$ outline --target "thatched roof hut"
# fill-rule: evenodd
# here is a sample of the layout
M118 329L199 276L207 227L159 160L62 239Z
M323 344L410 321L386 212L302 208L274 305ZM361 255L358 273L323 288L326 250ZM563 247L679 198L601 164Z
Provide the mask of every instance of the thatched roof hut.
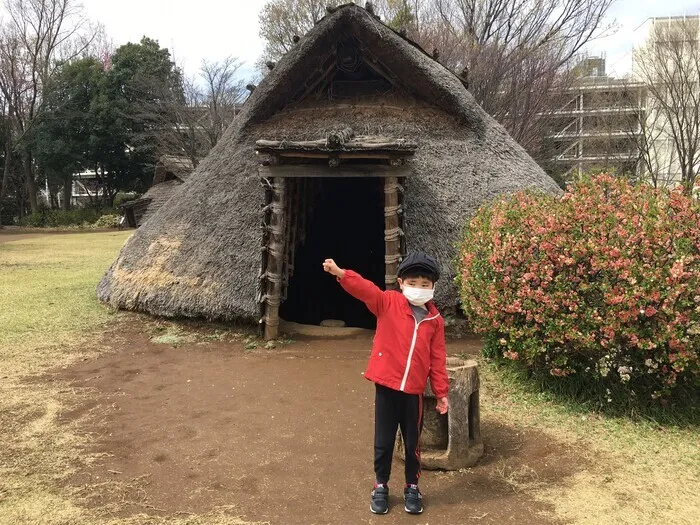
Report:
M447 310L456 306L458 294L453 282L455 247L466 219L488 198L529 187L557 193L557 186L495 120L482 110L458 78L416 45L377 20L366 10L351 3L326 16L279 62L254 91L222 139L165 206L131 237L98 286L98 298L119 308L139 310L158 315L261 322L270 338L276 334L278 318L315 324L326 318L343 319L350 325L369 326L372 321L361 304L348 298L320 269L323 258L334 257L341 266L355 268L380 285L395 283L397 261L408 250L422 250L437 257L445 273L437 288L437 304Z
M182 184L193 171L192 161L184 157L169 155L162 155L155 164L154 177L151 188L143 195L137 199L125 202L120 207L125 216L130 227L139 227L170 199L178 186Z

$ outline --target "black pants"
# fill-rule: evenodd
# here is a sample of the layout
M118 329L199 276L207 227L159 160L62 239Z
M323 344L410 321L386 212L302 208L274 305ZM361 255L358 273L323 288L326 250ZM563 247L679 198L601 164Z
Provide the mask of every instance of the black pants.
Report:
M405 452L405 479L407 484L417 484L420 476L420 449L418 443L423 423L423 400L422 395L409 394L376 384L375 407L375 422L374 463L376 482L384 484L388 483L391 472L391 465L397 428L400 427L404 442Z

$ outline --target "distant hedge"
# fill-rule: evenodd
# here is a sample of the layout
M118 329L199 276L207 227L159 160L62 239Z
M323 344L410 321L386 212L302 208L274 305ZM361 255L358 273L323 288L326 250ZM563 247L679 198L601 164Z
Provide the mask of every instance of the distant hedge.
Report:
M5 225L13 225L16 219L19 214L19 208L16 199L13 197L8 196L0 202L0 224Z
M568 383L610 402L615 393L636 397L664 398L687 388L698 390L700 378L700 205L678 191L663 191L607 175L599 175L572 185L562 198L523 192L503 198L483 207L468 224L460 250L458 279L464 311L477 331L485 335L487 354L519 363L532 374L547 375L556 383Z
M99 212L91 208L76 208L69 210L55 210L43 208L38 212L27 216L21 221L21 226L36 227L107 227L117 226L116 219L112 219L116 215L118 220L118 212L107 209ZM108 216L110 219L100 219L104 216Z

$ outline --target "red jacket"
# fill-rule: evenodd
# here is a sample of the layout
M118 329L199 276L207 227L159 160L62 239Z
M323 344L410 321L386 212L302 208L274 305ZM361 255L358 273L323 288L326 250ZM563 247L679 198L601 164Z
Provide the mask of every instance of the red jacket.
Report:
M377 328L372 350L365 375L367 379L384 386L411 394L423 394L429 376L432 388L437 398L447 397L449 385L446 367L446 354L443 319L432 302L427 303L428 313L423 321L417 324L411 308L404 295L396 291L382 291L373 283L364 279L354 271L346 270L343 278L338 280L342 287L349 293L366 304L369 309L377 318Z

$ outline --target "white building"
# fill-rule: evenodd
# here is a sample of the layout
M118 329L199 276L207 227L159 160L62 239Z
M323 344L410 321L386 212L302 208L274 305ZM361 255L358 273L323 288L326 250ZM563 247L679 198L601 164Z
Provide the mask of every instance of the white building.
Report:
M71 206L76 207L84 207L88 205L93 201L102 197L103 193L103 189L99 183L97 175L94 170L88 170L83 172L74 174L72 179ZM40 192L39 198L44 201L47 205L51 206L48 182L46 180L45 187ZM62 207L63 192L59 191L55 196L58 202L59 207Z
M676 144L681 134L687 147L700 147L700 114L698 107L700 94L700 15L650 18L635 31L632 73L634 80L647 85L645 134L648 140L648 157L644 163L645 176L650 178L653 171L658 185L672 187L681 183L683 170ZM686 171L697 173L700 168L700 151L690 163L686 160Z

